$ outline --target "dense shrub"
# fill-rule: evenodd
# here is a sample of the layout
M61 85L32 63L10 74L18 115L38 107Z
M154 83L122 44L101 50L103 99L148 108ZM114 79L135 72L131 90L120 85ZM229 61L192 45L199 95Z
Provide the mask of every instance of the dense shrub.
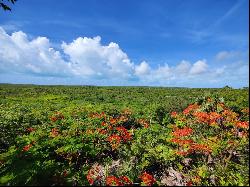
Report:
M249 109L243 107L239 110L234 111L224 103L222 98L206 96L197 99L181 111L173 111L169 112L161 107L145 116L134 113L132 109L113 109L101 112L101 108L95 108L91 105L83 107L69 106L58 111L48 111L49 115L44 114L45 118L37 112L37 120L26 121L29 126L21 126L24 130L15 140L8 149L0 155L0 184L5 185L138 185L248 185L249 181L249 117ZM29 115L19 123L28 119ZM36 115L30 118L36 119Z

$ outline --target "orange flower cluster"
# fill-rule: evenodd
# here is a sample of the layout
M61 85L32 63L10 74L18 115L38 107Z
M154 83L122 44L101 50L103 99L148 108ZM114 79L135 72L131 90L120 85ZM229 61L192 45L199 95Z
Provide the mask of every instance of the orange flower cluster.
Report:
M187 151L177 151L176 154L178 155L185 156L191 153L190 152L189 150Z
M107 134L107 130L103 129L99 131L99 133L104 135Z
M184 129L176 128L174 132L171 133L176 137L181 137L190 135L192 132L193 131L192 128L186 127L182 128Z
M216 112L210 112L209 119L209 121L210 119L209 124L213 124L217 122L218 120L222 118L222 116Z
M132 181L126 176L123 176L119 177L120 182L122 185L123 187L126 183L126 185L132 185Z
M126 176L122 176L118 178L114 176L108 176L106 179L106 185L109 186L119 186L132 185L132 183L130 179Z
M56 128L53 128L50 133L51 138L52 137L54 137L58 136L59 132L60 131Z
M52 122L56 122L58 120L64 119L64 115L62 113L58 112L56 112L55 115L50 117L50 119Z
M202 123L213 124L217 122L217 120L222 118L222 116L216 112L212 112L208 113L204 112L200 112L196 111L193 115L196 117L198 122Z
M50 117L50 120L53 122L57 121L57 118L55 116L51 116L53 117Z
M145 120L143 119L139 119L138 122L139 123L145 127L143 128L148 128L149 127L149 123Z
M113 125L117 123L118 121L118 119L116 118L112 118L112 116L109 120L110 124Z
M177 151L176 154L184 156L188 155L197 151L205 154L210 154L212 152L211 148L203 144L192 143L189 145L189 149L186 151Z
M121 122L125 122L129 120L128 119L127 117L122 115L122 116L119 117L119 121Z
M103 112L99 113L101 114L97 113L94 113L89 115L89 117L93 118L97 118L100 119L104 117L105 118L106 118L106 114Z
M118 178L114 176L108 176L106 179L106 185L109 186L120 186L120 182Z
M197 151L204 152L202 153L208 154L212 152L212 149L206 145L202 144L193 143L190 147L190 151L192 152Z
M200 112L196 111L195 113L194 111L194 116L196 117L198 122L203 123L213 124L217 122L217 120L222 118L222 116L216 112L212 112L208 113L204 112Z
M115 134L110 136L107 138L107 142L108 140L111 145L112 149L116 149L119 145L121 141L121 137Z
M196 111L196 113L195 111L193 115L197 118L197 120L198 122L203 123L207 123L208 122L210 118L209 119L209 114L205 112L200 112Z
M173 111L172 113L171 111L171 117L174 118L177 116L177 112Z
M129 141L127 140L131 140L132 136L131 138L131 134L127 131L127 129L122 126L118 127L117 126L116 130L119 131L120 135L124 142Z
M156 181L154 177L146 172L145 172L139 177L143 182L144 184L148 186L152 186Z
M183 140L178 138L174 138L170 141L172 142L182 146L183 145L189 145L193 143L193 140Z
M101 177L100 173L101 169L101 167L99 166L98 166L91 168L88 172L87 177L87 181L88 179L89 184L93 185L94 181L100 179Z
M112 118L112 116L109 120L109 121L111 125L114 125L120 122L124 122L128 120L129 119L125 116L122 115L116 118Z
M103 126L107 126L107 124L104 120L101 124Z
M238 122L234 125L238 128L242 128L247 129L249 128L249 122L242 122L240 121Z
M32 147L32 144L27 144L29 145L24 146L22 150L26 152L27 151Z
M200 107L196 104L192 104L188 106L183 112L183 114L187 115L191 113L190 112L199 108Z
M222 112L222 117L223 117L225 121L234 123L235 122L237 121L238 114L230 110L227 110L227 109Z

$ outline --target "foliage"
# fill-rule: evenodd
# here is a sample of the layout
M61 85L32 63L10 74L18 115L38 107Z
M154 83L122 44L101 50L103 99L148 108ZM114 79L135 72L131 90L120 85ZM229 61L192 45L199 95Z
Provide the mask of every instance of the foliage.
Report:
M0 90L0 120L2 141L0 159L0 185L7 185L139 185L249 185L249 121L248 94L247 90L221 89L211 89L212 94L206 89L190 89L139 88L123 87L119 88L107 87L98 87L24 86L1 85ZM166 99L163 99L166 95L172 95Z
M2 0L1 0L0 5L1 9L2 7L4 11L5 10L6 12L6 10L11 11L11 10L10 6L5 3L7 2L5 2ZM9 0L7 1L13 4L18 0Z

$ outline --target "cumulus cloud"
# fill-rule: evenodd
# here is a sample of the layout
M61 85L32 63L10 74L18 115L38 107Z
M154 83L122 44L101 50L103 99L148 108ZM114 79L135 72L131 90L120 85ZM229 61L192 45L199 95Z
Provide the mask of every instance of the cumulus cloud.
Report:
M249 54L247 53L249 53L248 50L246 51L221 51L216 54L215 59L218 61L229 61L241 59L247 59Z
M192 68L190 70L190 74L193 75L199 74L203 73L207 71L208 65L206 64L206 60L201 60L197 61L197 62L193 64Z
M248 75L248 64L238 61L235 66L227 64L222 67L213 68L209 66L205 59L194 62L183 60L175 65L170 65L167 63L156 66L150 66L148 62L144 61L137 64L131 61L127 54L121 49L117 43L111 42L105 46L101 42L101 37L97 36L93 38L83 37L79 37L71 42L67 43L63 42L58 50L54 50L53 45L48 38L40 36L31 40L26 33L21 31L7 34L5 30L0 27L0 80L13 80L7 73L19 73L20 80L30 79L33 75L34 79L30 82L37 80L52 84L48 81L53 81L57 83L61 82L67 84L80 84L83 82L90 84L94 83L104 85L136 85L167 86L177 86L200 85L200 80L205 79L212 83L217 82L222 83L232 80L229 76L240 77L243 81ZM225 59L229 54L227 52L217 54L217 59Z
M50 44L49 40L45 37L39 37L33 40L29 41L26 34L21 31L15 32L11 35L9 35L0 27L0 71L5 72L12 71L24 73L28 73L44 75L48 76L67 76L71 74L71 67L70 69L71 64L64 61L61 56L60 52L50 48Z
M184 75L188 74L190 70L192 65L191 64L190 62L184 60L180 62L181 63L177 65L176 68L176 72L179 76L181 73L181 75L185 74Z
M144 61L139 64L140 65L135 66L135 75L140 76L146 75L149 74L150 70L151 72L151 69L149 65L146 61Z
M131 62L126 53L125 53L120 49L118 44L111 42L108 46L101 45L100 40L101 42L101 37L97 36L98 37L91 38L83 37L85 38L80 37L75 40L71 43L67 44L65 43L61 44L65 54L66 54L70 57L70 61L72 64L72 69L76 75L91 76L112 77L110 76L127 77L132 76L134 64Z

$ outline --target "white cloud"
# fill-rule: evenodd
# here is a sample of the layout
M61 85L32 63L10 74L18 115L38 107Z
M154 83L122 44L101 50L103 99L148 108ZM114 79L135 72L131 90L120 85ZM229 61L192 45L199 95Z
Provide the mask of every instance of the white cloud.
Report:
M64 50L65 54L69 55L73 70L76 75L89 76L111 77L113 76L126 78L132 76L134 64L130 62L130 60L126 54L120 49L118 44L112 42L106 46L101 45L100 40L101 42L101 37L97 36L98 37L91 38L83 37L85 38L80 37L75 40L70 44L62 43L62 49Z
M201 60L197 61L197 62L193 64L192 68L190 70L190 74L193 75L204 73L207 71L208 65L206 64L206 60Z
M26 34L20 31L19 32L15 32L11 35L8 35L4 30L0 28L0 70L4 72L8 71L15 72L28 73L44 75L55 76L66 76L71 74L70 64L65 62L61 57L60 52L50 48L50 44L48 39L44 37L39 37L31 41L28 40Z
M182 62L176 66L176 72L178 75L182 74L180 75L186 74L190 71L192 64L191 66L190 62L183 60L184 61L180 61Z
M101 44L101 37L99 36L93 38L79 37L69 43L62 42L60 51L55 50L48 38L39 36L31 41L25 33L21 31L7 34L4 29L0 27L0 79L7 82L14 79L11 74L19 73L20 81L27 79L28 82L34 83L37 81L49 84L53 81L56 83L67 84L90 84L94 83L102 85L136 85L167 86L190 86L199 87L201 84L200 80L204 79L208 80L203 84L207 84L210 82L213 87L213 83L229 85L229 81L235 81L236 85L239 77L242 84L247 82L248 78L248 70L249 64L239 60L233 63L228 63L222 67L210 67L205 60L199 60L193 63L185 60L175 65L170 65L166 63L162 65L155 66L151 66L146 61L136 64L130 60L127 54L116 43L112 42L106 45ZM224 51L217 54L217 59L224 59L235 53ZM35 77L30 81L30 77ZM17 77L15 82L19 81Z
M216 54L215 59L218 61L226 61L224 60L228 61L235 60L239 59L246 58L247 54L247 52L233 51L220 51L220 52Z
M150 70L151 72L151 69L147 62L145 61L141 62L138 66L135 66L135 75L140 76L146 75L149 74Z
M216 60L220 61L232 58L238 54L234 52L224 51L222 51L218 53L215 58L216 58Z

